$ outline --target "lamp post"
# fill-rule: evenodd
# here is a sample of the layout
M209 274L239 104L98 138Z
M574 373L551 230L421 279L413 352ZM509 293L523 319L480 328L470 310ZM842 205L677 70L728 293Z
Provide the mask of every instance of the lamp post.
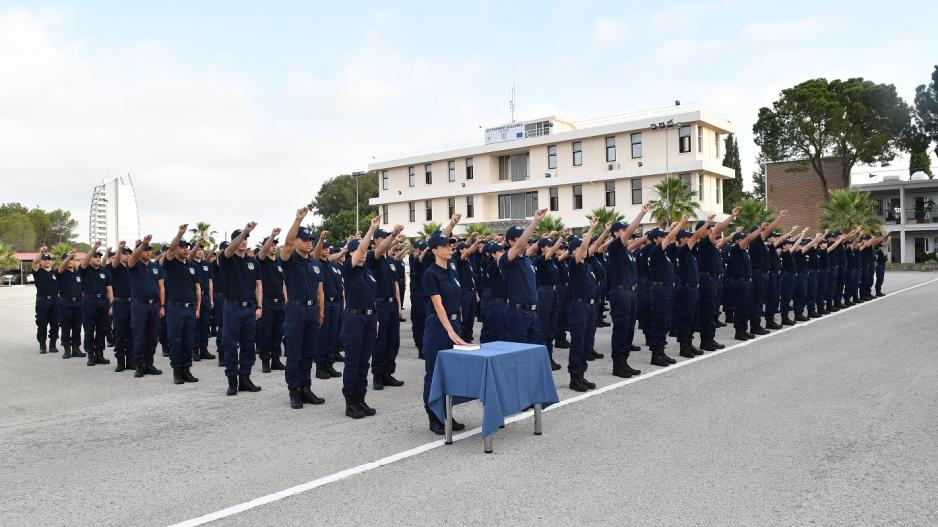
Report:
M669 131L673 128L682 126L682 122L675 123L673 119L670 119L666 122L651 123L650 126L653 131L655 131L663 128L665 132L666 154L665 160L666 164L665 188L666 192L665 198L669 209L671 209L672 204L669 197L670 189L667 180L671 178L669 163L670 159L669 148L670 139L669 138ZM670 220L671 210L669 210L668 212Z
M356 193L355 200L355 230L357 233L360 229L359 216L359 178L365 173L360 171L352 172L351 175L355 182L355 189Z

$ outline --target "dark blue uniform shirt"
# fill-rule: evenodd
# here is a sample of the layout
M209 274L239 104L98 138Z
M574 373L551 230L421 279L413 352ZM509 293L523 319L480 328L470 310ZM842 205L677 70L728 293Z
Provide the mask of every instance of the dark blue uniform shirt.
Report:
M571 262L570 279L571 294L573 298L593 299L597 296L598 286L597 278L594 270L595 268L592 257L587 257L580 263L576 263L575 257Z
M290 258L282 264L283 278L287 288L287 293L290 301L298 301L302 302L317 301L319 284L323 281L323 271L319 261L313 258L307 258L294 251Z
M752 270L749 253L742 249L737 243L731 250L727 271L730 278L737 279L747 279L752 277Z
M159 300L159 290L158 281L164 278L163 271L156 262L151 260L146 264L139 260L136 265L129 269L129 273L131 286L131 297L135 300Z
M466 260L454 255L454 259L456 259L457 265L458 278L460 285L463 290L470 291L476 290L474 265L471 258Z
M650 246L648 253L648 268L649 278L652 282L656 282L670 285L674 283L675 277L674 266L667 254L661 247L659 243L655 243Z
M125 264L120 264L116 267L110 267L111 274L113 294L115 298L122 298L126 299L131 297L130 271Z
M560 274L559 269L554 258L547 258L541 254L533 258L535 265L536 286L540 287L545 287L549 288L560 284Z
M103 266L96 269L90 265L85 268L80 268L81 288L83 294L102 295L106 294L106 289L111 284L110 272Z
M486 286L491 289L493 298L502 299L507 298L507 288L498 265L498 263L493 260L488 263L486 270Z
M274 259L263 259L259 261L261 278L262 282L263 296L264 300L274 300L276 299L283 300L283 290L284 278L283 267L279 255Z
M608 245L608 272L607 276L609 286L627 285L626 268L627 250L618 236Z
M422 262L412 253L409 257L409 268L411 289L414 291L422 291L422 278L425 268Z
M793 255L790 251L784 251L781 255L781 270L785 272L796 273L795 260Z
M514 260L509 260L507 249L498 262L501 273L508 289L508 298L511 303L517 304L536 305L538 300L536 287L535 272L534 266L530 258L522 254L518 255Z
M694 248L697 257L699 269L702 272L714 275L719 275L722 271L721 256L719 250L710 238L707 236L698 240Z
M677 257L678 261L679 276L682 283L689 286L695 286L699 285L699 278L698 261L692 250L686 244L678 249Z
M434 264L426 270L423 276L422 290L426 298L426 314L431 315L436 314L431 298L435 295L439 295L447 315L460 314L460 284L456 273L450 268L444 268Z
M356 266L352 266L352 258L349 254L344 264L344 270L346 293L346 306L348 309L369 310L374 310L376 306L377 281L370 267L366 265Z
M203 296L204 295L209 293L209 283L212 278L212 268L206 260L199 261L194 260L189 263L196 268L196 275L202 291Z
M320 260L320 266L322 270L324 295L326 299L331 298L340 298L343 292L343 288L341 271L338 266L327 260Z
M760 234L749 245L748 251L750 257L751 267L756 270L759 270L764 272L769 270L769 251Z
M387 262L388 258L384 256L380 258L375 257L374 251L368 251L365 262L377 284L377 297L386 299L394 297L395 286L396 282L396 271L391 275L392 270Z
M257 281L262 279L256 260L246 255L242 258L235 253L230 258L221 253L218 258L219 265L222 276L222 290L226 301L239 302L256 302L255 290Z
M59 295L63 298L80 298L82 294L81 284L81 280L77 271L73 270L69 271L67 269L58 274Z
M171 259L164 259L163 269L165 273L165 293L167 302L195 303L195 286L198 281L196 268L177 258Z
M47 271L41 267L33 273L37 297L57 297L59 294L59 289L57 276L54 268Z

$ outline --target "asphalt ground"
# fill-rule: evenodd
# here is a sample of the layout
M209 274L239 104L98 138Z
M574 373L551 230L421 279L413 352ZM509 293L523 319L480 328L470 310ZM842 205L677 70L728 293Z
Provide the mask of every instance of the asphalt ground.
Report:
M31 288L0 288L0 481L0 525L196 525L211 519L211 525L432 525L626 524L641 525L938 525L938 348L935 274L889 272L886 297L690 361L679 358L672 339L668 351L681 362L656 374L646 347L629 360L645 374L627 381L611 376L608 328L598 330L596 343L606 358L591 363L587 376L601 387L586 398L568 389L564 370L554 374L563 403L544 413L544 436L532 436L532 419L517 420L495 435L495 454L482 454L480 407L475 402L457 406L456 415L471 431L450 447L428 432L420 396L423 369L404 323L398 373L407 385L368 394L379 415L356 422L345 417L339 380L314 380L313 391L327 399L326 405L290 410L282 374L253 374L263 392L226 397L223 370L206 360L192 368L200 383L173 386L167 359L156 357L165 375L134 379L131 372L114 373L114 365L87 367L82 359L61 360L61 354L37 354ZM717 340L732 346L731 328L721 328Z

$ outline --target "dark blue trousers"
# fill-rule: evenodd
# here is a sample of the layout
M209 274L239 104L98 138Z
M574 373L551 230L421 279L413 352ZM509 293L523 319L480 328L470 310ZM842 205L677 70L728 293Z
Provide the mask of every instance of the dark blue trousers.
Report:
M86 353L101 353L105 348L108 318L108 298L85 298L82 302L81 307L84 336L83 348Z
M290 389L311 387L311 371L317 351L319 336L319 305L312 306L293 304L286 304L283 310L283 340L286 352L285 381Z
M637 320L639 325L646 337L646 345L648 342L648 314L650 310L649 293L649 282L645 279L640 279L636 290L637 302Z
M224 311L225 301L224 296L220 293L215 293L214 298L213 323L216 328L216 347L220 354L222 349L224 315Z
M706 273L700 273L699 298L699 309L698 316L701 342L706 342L715 339L717 318L719 314L720 300L720 287L721 283L720 278L712 274Z
M396 358L399 350L400 340L400 326L398 305L396 301L390 302L377 302L378 337L372 358L372 373L376 376L382 376L386 374L393 374L396 370Z
M556 323L554 326L554 336L555 340L561 340L566 337L567 325L567 307L570 302L570 288L566 285L560 285L556 291L555 312L556 310Z
M509 308L504 299L492 297L489 290L488 295L482 297L484 314L484 318L480 335L480 342L483 343L504 340L504 326L506 313Z
M422 290L418 288L412 287L410 295L411 309L411 315L412 335L416 346L418 350L422 350L422 341L426 317L425 300L423 297Z
M58 299L54 298L49 299L43 298L37 298L35 306L35 314L37 329L37 341L44 344L47 338L53 342L57 341L59 332L59 314Z
M423 350L425 366L425 372L423 388L423 400L426 411L430 413L428 406L428 400L432 379L433 373L438 352L442 350L451 349L453 344L442 324L434 312L427 317L423 338ZM456 334L460 334L461 326L459 320L449 320Z
M376 346L377 336L377 318L375 314L367 315L352 313L346 311L342 318L342 325L340 337L345 353L345 360L343 374L343 395L348 396L364 395L367 391L367 376L369 368L369 364Z
M223 308L224 325L222 331L222 350L225 367L225 376L232 377L238 375L249 375L255 362L255 347L256 329L255 306L251 305L244 307L226 303Z
M698 311L699 293L699 286L681 283L676 289L675 300L675 324L678 334L678 341L689 343L693 342L693 333Z
M874 278L876 273L874 265L865 265L863 269L863 285L861 293L868 297L872 296L872 291L874 284Z
M666 344L666 339L673 310L674 292L673 286L668 284L651 284L648 291L648 319L646 325L647 342L649 346L655 346L663 348Z
M132 301L131 306L131 331L133 342L133 353L134 365L153 365L154 356L157 343L160 324L160 310L159 303L146 304Z
M185 307L177 306L170 303L166 308L166 315L167 333L170 350L170 363L172 368L181 368L192 367L192 351L195 344L196 329L195 306Z
M77 346L81 344L82 312L80 300L75 301L62 298L59 302L59 322L61 333L61 338L63 345L70 346Z
M795 273L795 283L793 299L794 311L795 316L803 316L805 307L807 303L808 283L807 273Z
M839 266L837 268L837 279L835 289L835 300L836 304L842 304L846 297L845 291L846 287L846 268Z
M474 320L475 320L477 303L475 290L462 290L460 293L460 303L461 311L460 336L464 341L469 342L473 340Z
M818 311L822 308L827 296L827 284L828 270L823 268L816 271L817 289L816 303Z
M322 326L319 331L317 354L314 360L317 364L323 365L335 362L335 360L341 327L343 308L341 299L340 300L326 301L324 308L324 321Z
M807 285L806 302L811 313L815 312L815 307L817 300L818 287L817 276L817 271L812 269L807 271Z
M279 358L281 355L281 344L284 340L285 306L281 303L265 303L263 307L261 318L257 322L257 332L256 339L258 356L263 359Z
M736 279L730 278L727 284L731 289L730 298L730 305L733 310L734 322L734 327L737 332L746 332L748 328L751 299L751 282L746 279Z
M555 316L556 300L556 290L550 288L542 287L537 290L538 297L537 312L539 317L544 317L545 323L539 324L539 336L538 343L545 345L549 353L553 353L554 328L551 324L551 317Z
M790 318L790 314L792 307L792 300L795 294L796 282L796 274L792 272L782 272L780 279L780 312L784 318Z
M751 327L756 327L760 325L764 312L764 305L766 296L767 280L767 274L764 270L753 269L751 283L749 305L749 316Z
M885 265L877 265L875 269L875 288L876 294L882 294L882 286L884 281L885 271Z
M567 321L570 332L570 341L568 371L571 375L584 373L587 369L587 356L592 350L592 338L595 334L596 312L594 305L572 300L567 309Z
M132 359L131 307L130 301L126 299L115 299L112 306L113 314L114 350L115 356L121 358Z
M766 289L765 312L764 314L766 321L773 319L775 314L779 312L780 294L780 290L781 286L780 281L780 273L776 271L767 273Z
M537 312L519 308L507 304L506 309L503 338L505 341L523 343L536 344L540 344L540 326Z
M608 295L610 306L610 316L612 324L611 353L613 357L621 356L628 357L631 343L630 337L634 331L634 315L635 309L633 296L631 289L624 286L615 286L610 288Z
M211 299L209 294L206 292L202 294L200 314L196 324L196 345L200 348L207 348L210 334L210 327L212 323L212 316Z

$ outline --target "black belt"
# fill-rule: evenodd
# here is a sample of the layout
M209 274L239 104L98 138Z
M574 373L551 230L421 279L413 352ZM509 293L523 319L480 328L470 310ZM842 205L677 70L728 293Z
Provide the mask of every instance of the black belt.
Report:
M446 315L449 320L456 320L460 317L458 313L451 313L453 314L448 314ZM438 315L435 312L430 314L430 316L435 317Z
M254 301L238 301L226 300L224 304L231 305L242 307L253 307L256 305Z
M88 299L96 299L105 298L106 294L82 294L83 298Z
M145 304L154 304L160 301L157 299L132 299L132 302L136 303Z
M315 300L296 300L292 299L287 302L292 305L313 306L317 306L318 302Z
M346 312L352 314L371 315L375 314L375 310L371 309L362 309L348 308L347 307Z
M623 289L627 291L635 291L637 286L635 285L631 285L617 284L619 285L616 285L608 286L613 289Z
M52 300L56 298L55 296L37 296L37 300Z
M132 299L129 297L114 297L113 301L116 302L120 301L125 302L131 302Z
M508 303L513 307L527 311L536 311L538 305L534 304L530 304L514 303L509 301Z
M506 298L496 297L492 297L491 300L497 303L502 303L506 304L509 303L508 299Z
M283 303L283 299L281 298L272 298L268 299L264 299L263 302L264 305L279 304Z
M673 286L673 284L665 282L654 281L650 281L651 285L668 286Z
M194 307L195 303L193 302L182 302L171 301L167 303L173 307L177 307L184 308Z
M330 302L337 302L342 300L342 297L336 296L338 297L325 297L325 301Z
M699 286L699 284L689 284L685 282L682 282L681 285L685 287L692 288L698 288Z
M72 302L77 302L81 300L81 298L79 297L62 297L61 299L65 301Z
M461 292L466 293L472 293L476 292L476 290L472 288L463 288L462 287Z
M543 286L538 286L538 289L555 290L560 286L554 285L541 285Z
M710 272L701 271L700 274L707 275L717 278L721 277L720 276L720 273L716 273Z
M397 300L393 297L378 297L380 298L376 298L376 302L383 303L387 303L394 302Z
M730 278L731 281L744 282L751 282L751 278Z
M571 300L580 303L587 304L591 305L596 303L596 299L594 298L582 298L576 297Z

